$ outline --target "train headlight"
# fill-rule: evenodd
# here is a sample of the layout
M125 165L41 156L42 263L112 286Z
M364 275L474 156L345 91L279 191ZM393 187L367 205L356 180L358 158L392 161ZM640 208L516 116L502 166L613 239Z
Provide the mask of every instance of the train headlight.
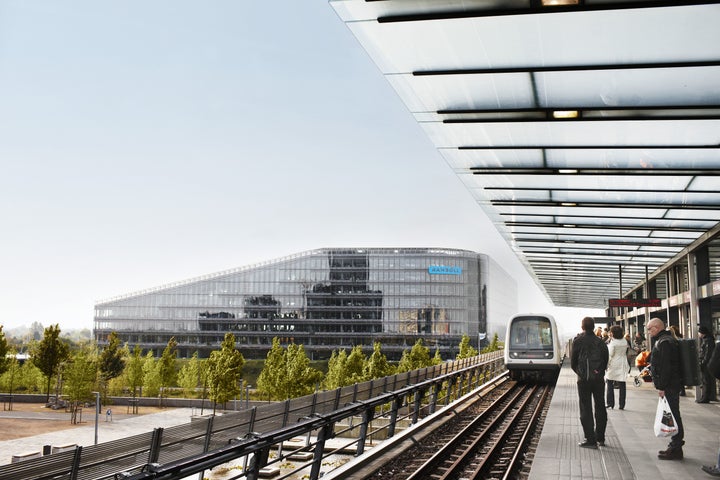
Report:
M544 353L545 358L552 358L552 353L550 352L545 352L545 355Z

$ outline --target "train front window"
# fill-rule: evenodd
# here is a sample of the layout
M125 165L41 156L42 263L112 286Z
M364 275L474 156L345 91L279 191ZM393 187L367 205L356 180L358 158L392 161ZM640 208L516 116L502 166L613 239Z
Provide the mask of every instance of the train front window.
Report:
M512 326L510 338L510 347L513 348L531 350L548 350L552 351L553 347L551 324L547 318L541 317L524 317L514 321Z

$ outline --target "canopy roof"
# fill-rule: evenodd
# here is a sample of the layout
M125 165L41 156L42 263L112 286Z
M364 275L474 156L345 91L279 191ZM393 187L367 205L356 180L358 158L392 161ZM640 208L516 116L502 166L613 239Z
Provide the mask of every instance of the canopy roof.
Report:
M720 7L719 2L588 1L567 5L562 0L544 1L442 0L331 0L331 5L361 43L451 167L455 171L555 305L605 308L608 299L620 296L620 268L626 291L664 264L720 221Z

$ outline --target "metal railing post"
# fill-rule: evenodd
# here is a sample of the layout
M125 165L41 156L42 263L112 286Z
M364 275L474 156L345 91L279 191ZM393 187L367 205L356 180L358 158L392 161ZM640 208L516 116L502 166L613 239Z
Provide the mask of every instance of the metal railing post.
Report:
M73 456L71 469L70 476L70 480L77 480L79 474L81 454L82 450L82 446L77 446Z
M356 456L359 456L363 454L370 423L373 419L374 415L374 408L370 407L363 412L363 417L359 435L358 443L356 452Z
M322 427L319 432L317 442L315 446L310 476L310 480L317 480L320 475L320 470L322 463L325 441L333 435L334 424L331 422Z
M256 480L259 478L259 474L260 470L266 466L268 461L269 453L269 446L253 453L247 471L247 480Z
M159 427L154 429L153 431L148 459L148 463L157 463L159 458L159 452L161 444L163 432L163 428Z
M398 396L395 396L392 402L390 417L387 434L389 438L393 437L395 432L396 425L399 407L399 403L400 401Z
M419 417L420 405L422 394L421 390L419 388L415 390L414 394L414 398L413 409L414 409L412 419L412 424L416 424L418 420Z

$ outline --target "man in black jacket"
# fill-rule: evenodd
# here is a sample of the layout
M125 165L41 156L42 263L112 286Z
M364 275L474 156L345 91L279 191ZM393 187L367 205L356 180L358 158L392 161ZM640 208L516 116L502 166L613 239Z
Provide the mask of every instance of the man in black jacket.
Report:
M594 320L590 317L584 317L581 324L583 332L573 339L571 355L571 367L578 377L577 381L580 415L580 419L585 437L585 442L578 443L580 447L597 449L598 445L605 446L605 433L607 421L607 413L604 406L605 388L604 374L607 366L609 356L607 346L594 332ZM593 401L595 409L593 422Z
M715 349L715 340L711 330L707 327L703 325L699 327L698 332L700 339L699 361L701 369L702 379L702 383L700 389L701 394L696 403L708 403L717 400L715 380L713 376L708 369L708 365L714 349Z
M651 373L654 385L660 398L665 396L678 427L678 433L673 435L667 449L658 452L658 458L665 460L675 460L683 458L684 431L679 406L679 399L682 388L682 375L680 369L680 351L678 342L666 328L664 322L658 318L652 318L648 323L646 329L655 342L651 354Z

